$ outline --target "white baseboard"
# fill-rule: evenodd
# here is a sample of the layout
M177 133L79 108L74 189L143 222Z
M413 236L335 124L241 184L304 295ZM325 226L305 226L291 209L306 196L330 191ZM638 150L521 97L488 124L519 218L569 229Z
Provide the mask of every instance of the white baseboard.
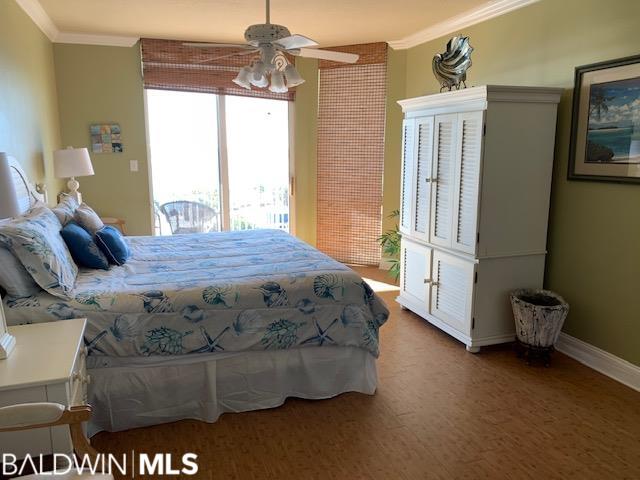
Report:
M607 352L590 344L564 333L561 333L556 344L556 349L561 352L587 366L637 391L640 391L640 367Z

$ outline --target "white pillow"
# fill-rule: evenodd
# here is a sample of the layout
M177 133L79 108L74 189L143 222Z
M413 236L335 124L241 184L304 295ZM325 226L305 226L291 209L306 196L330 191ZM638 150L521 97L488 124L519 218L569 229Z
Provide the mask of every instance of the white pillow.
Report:
M75 210L74 217L75 221L79 224L92 235L95 235L97 231L101 230L104 226L104 224L100 218L93 209L86 204L87 203L83 203Z
M60 222L63 227L70 221L74 219L75 212L79 206L78 202L75 198L63 193L59 202L57 206L51 209L55 214Z
M37 206L24 215L13 219L0 225L0 245L11 250L36 282L45 290L53 295L68 299L74 287L78 270L60 233L62 227L57 217L49 208L42 206Z
M9 249L0 247L0 285L10 297L21 298L33 296L42 290L35 282L31 276L22 264Z

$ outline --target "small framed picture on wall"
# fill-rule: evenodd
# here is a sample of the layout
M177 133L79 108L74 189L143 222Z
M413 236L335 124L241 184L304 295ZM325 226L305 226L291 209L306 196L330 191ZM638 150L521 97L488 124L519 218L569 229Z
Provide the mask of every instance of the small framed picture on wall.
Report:
M568 179L573 180L589 180L640 183L640 55L575 68L576 69L574 93Z
M94 124L90 125L90 133L91 137L92 153L123 153L123 148L121 138L121 132L120 125L116 123L106 123L102 124Z

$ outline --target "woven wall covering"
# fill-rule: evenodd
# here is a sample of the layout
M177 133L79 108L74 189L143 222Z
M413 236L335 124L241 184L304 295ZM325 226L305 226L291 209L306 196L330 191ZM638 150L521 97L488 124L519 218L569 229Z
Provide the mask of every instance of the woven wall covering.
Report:
M334 62L320 61L320 75L317 162L317 247L339 261L358 264L378 265L382 253L376 239L380 236L382 225L382 189L384 154L384 140L386 105L386 43L378 43L334 48L338 51L357 53L362 56L357 64L342 64Z
M254 87L250 90L242 88L232 82L241 68L250 63L252 59L258 58L258 53L247 54L247 50L228 48L196 48L183 45L182 41L154 39L141 39L141 51L143 74L143 83L145 88L186 91L276 99L293 101L295 94L295 90L291 89L286 94L271 93L268 89ZM287 59L293 64L293 57L287 55Z

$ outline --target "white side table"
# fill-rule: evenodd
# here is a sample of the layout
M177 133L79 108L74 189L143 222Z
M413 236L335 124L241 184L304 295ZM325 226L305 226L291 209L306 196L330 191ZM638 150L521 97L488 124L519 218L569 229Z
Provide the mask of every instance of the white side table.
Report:
M86 351L83 338L86 323L86 319L74 319L9 327L9 333L16 337L16 347L10 357L0 361L0 407L15 404L33 402L54 402L69 406L86 404L89 378L86 372ZM72 453L72 446L69 431L66 426L0 434L0 452L13 453L20 459L29 454Z

